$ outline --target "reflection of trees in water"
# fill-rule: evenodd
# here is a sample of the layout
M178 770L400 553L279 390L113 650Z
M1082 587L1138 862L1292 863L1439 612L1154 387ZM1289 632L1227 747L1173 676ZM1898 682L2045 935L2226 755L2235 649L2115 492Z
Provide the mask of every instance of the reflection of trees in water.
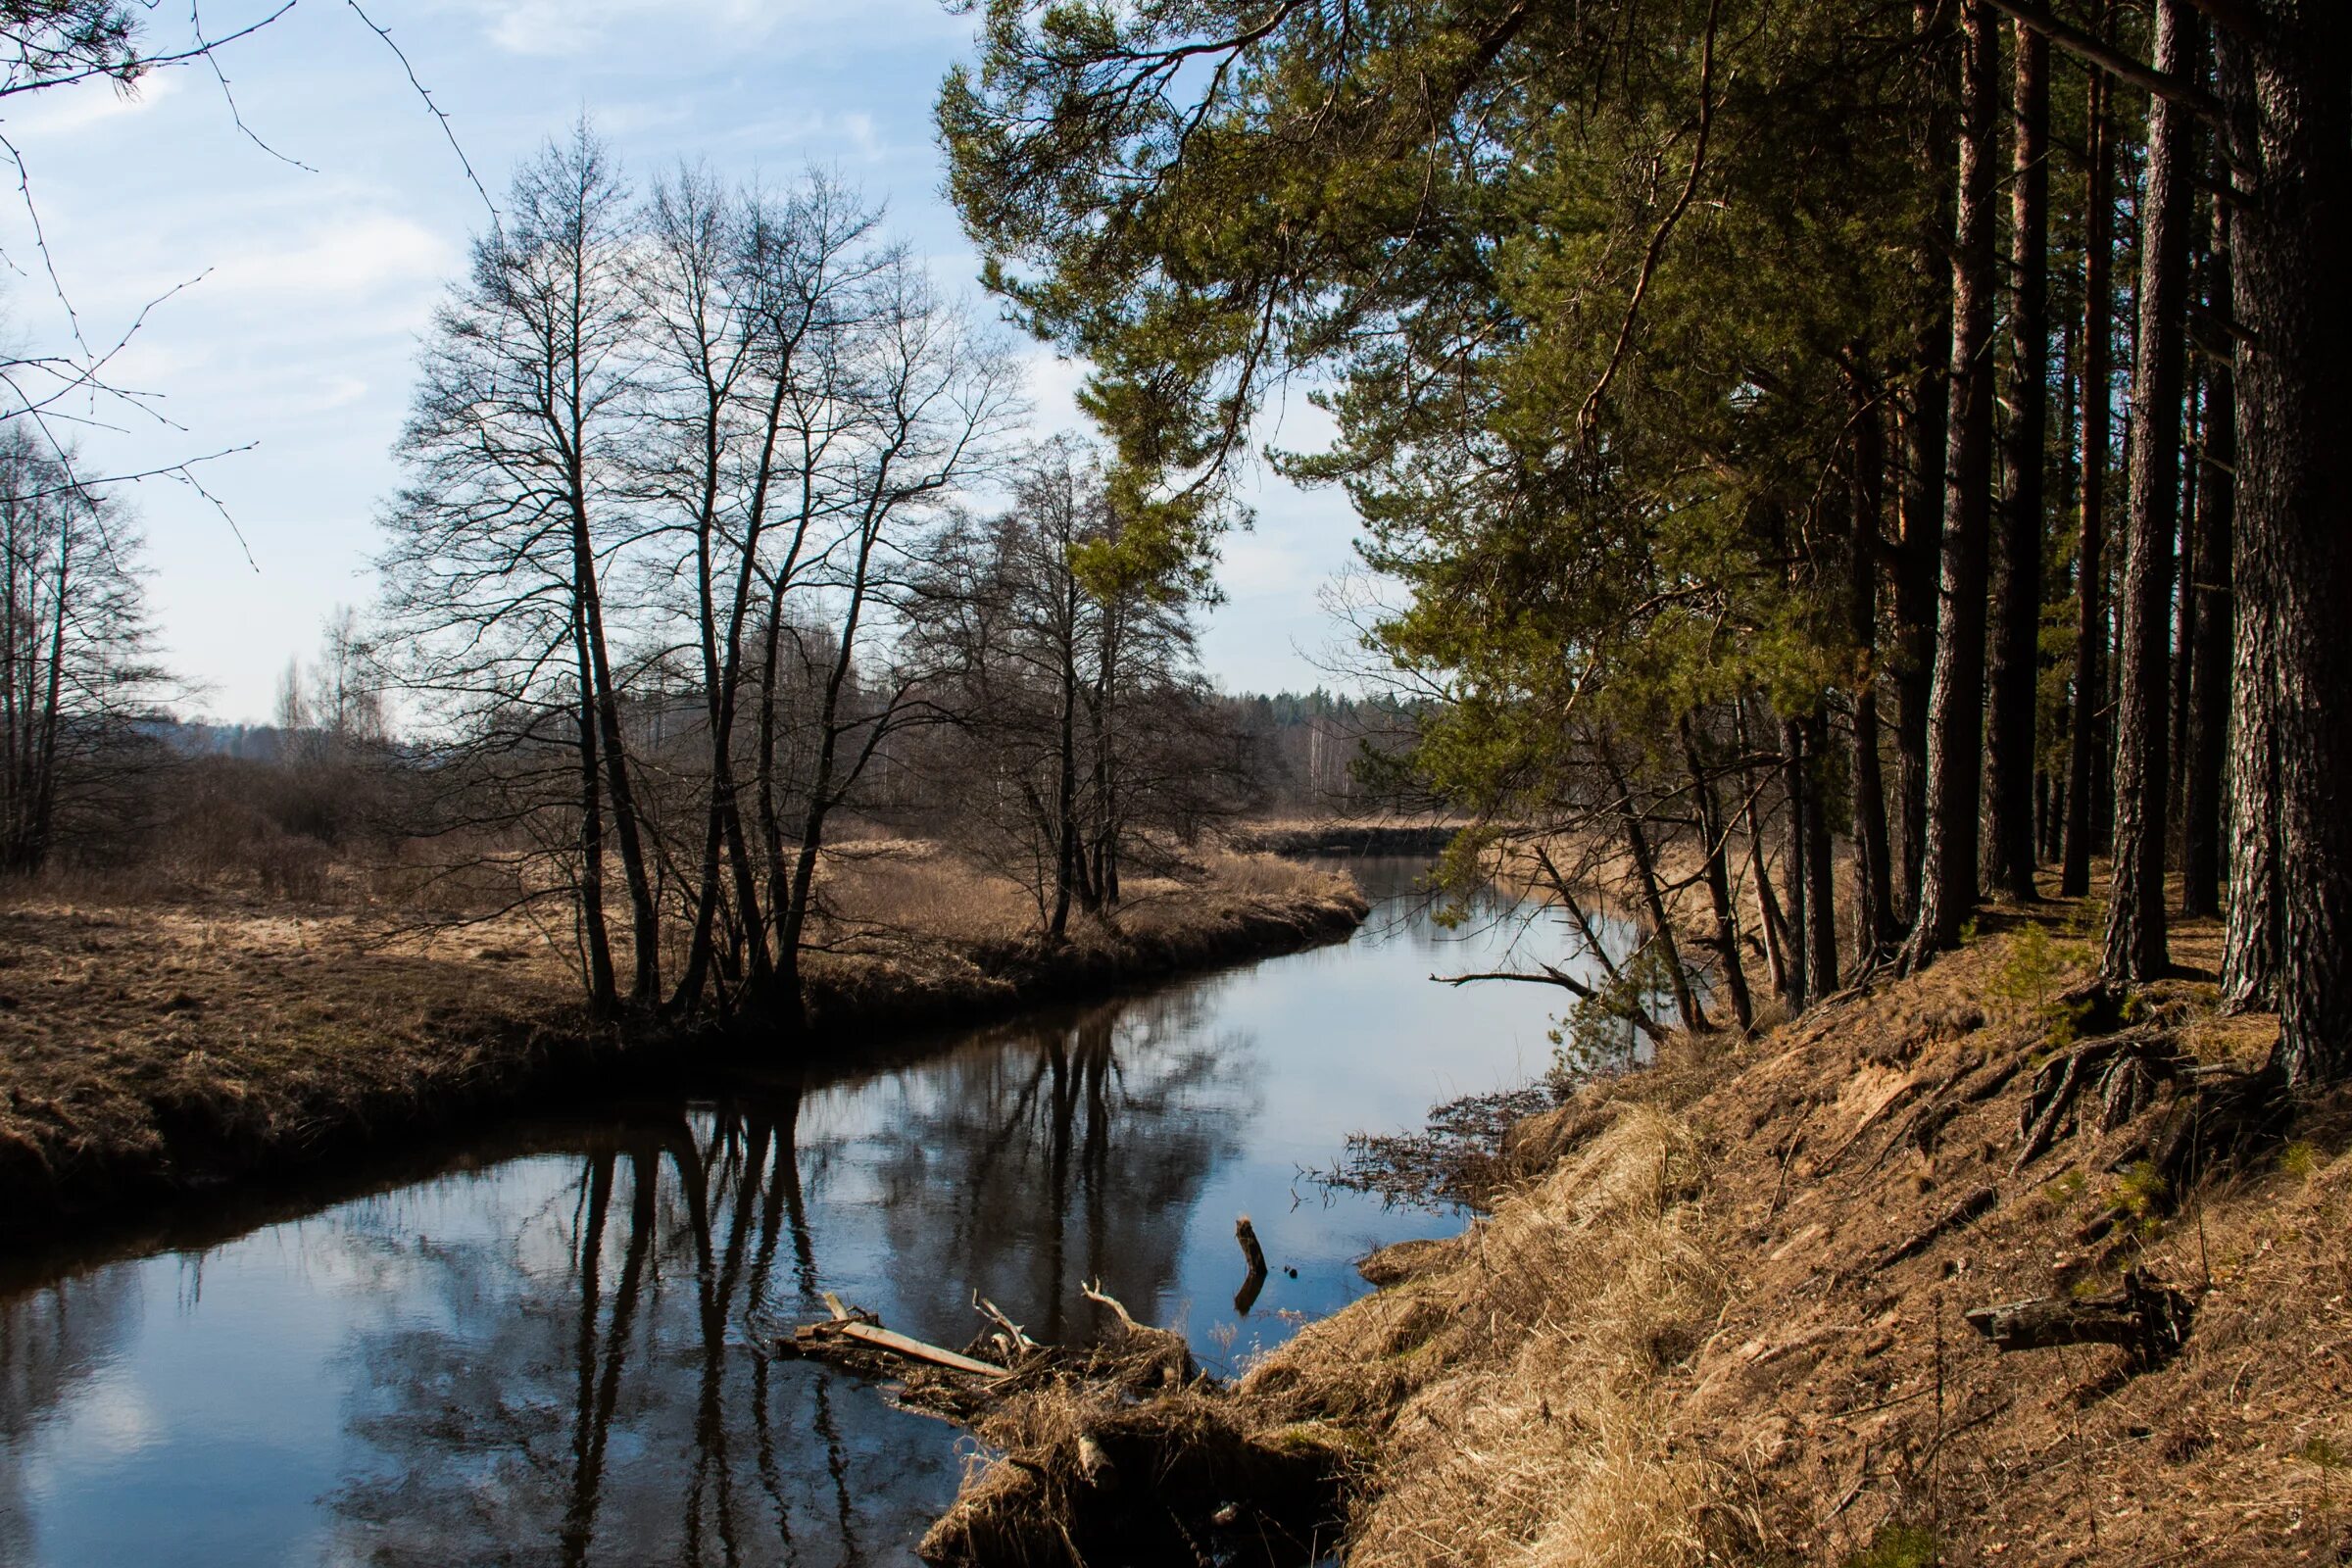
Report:
M141 1300L135 1267L105 1267L0 1301L0 1563L32 1562L36 1557L33 1526L24 1472L31 1437L43 1423L64 1413L76 1393L139 1327Z
M815 1268L794 1150L798 1098L719 1108L699 1140L688 1120L632 1129L589 1152L559 1202L496 1245L435 1247L428 1255L446 1321L369 1333L353 1352L369 1385L354 1396L353 1429L380 1458L332 1498L351 1552L375 1563L520 1562L861 1563L867 1541L910 1540L954 1482L953 1445L929 1442L931 1427L870 1398L839 1400L821 1368L766 1361L753 1347L773 1330L775 1280Z
M903 1281L945 1281L958 1314L976 1286L1058 1335L1081 1280L1099 1273L1142 1301L1172 1280L1189 1207L1253 1107L1233 1088L1237 1052L1202 1035L1197 1004L1174 997L1090 1010L1053 1027L1015 1031L869 1087L865 1108L887 1118L866 1137L803 1150L798 1091L723 1102L711 1113L635 1124L598 1140L558 1191L491 1243L412 1242L411 1314L360 1338L350 1426L374 1455L331 1499L350 1554L374 1563L519 1562L854 1563L901 1559L954 1488L959 1465L954 1435L807 1362L770 1362L756 1349L808 1310L823 1281L826 1238L812 1231L809 1173L871 1157L890 1272ZM859 1245L844 1207L836 1246ZM340 1243L366 1252L382 1238L347 1235ZM953 1192L952 1209L920 1199Z
M1191 1206L1217 1163L1231 1154L1256 1107L1247 1043L1205 1028L1201 994L1183 992L1091 1008L1069 1017L1005 1032L994 1049L964 1051L930 1069L927 1095L878 1134L876 1169L893 1254L922 1268L956 1295L947 1311L965 1315L969 1290L988 1295L1049 1341L1073 1338L1073 1314L1086 1313L1079 1287L1096 1277L1142 1310L1173 1282ZM954 1195L948 1206L920 1200L926 1190Z

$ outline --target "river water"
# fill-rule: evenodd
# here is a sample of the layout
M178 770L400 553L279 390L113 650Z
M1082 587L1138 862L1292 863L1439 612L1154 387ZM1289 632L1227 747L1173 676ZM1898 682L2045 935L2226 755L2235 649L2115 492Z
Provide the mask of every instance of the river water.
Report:
M1460 1219L1323 1191L1299 1170L1333 1163L1350 1130L1412 1127L1435 1101L1527 1082L1548 1065L1548 986L1432 986L1430 972L1495 967L1512 941L1556 958L1557 941L1488 906L1465 929L1442 930L1412 892L1413 864L1354 864L1376 906L1354 940L940 1041L906 1064L826 1081L745 1074L690 1100L629 1102L486 1130L443 1159L242 1231L76 1266L9 1258L0 1295L0 1564L36 1568L286 1564L900 1564L954 1494L972 1445L956 1427L892 1406L882 1389L822 1366L760 1353L833 1292L915 1336L960 1347L978 1327L973 1293L991 1298L1043 1341L1084 1340L1100 1327L1081 1287L1096 1280L1143 1318L1184 1330L1204 1365L1222 1372L1364 1291L1350 1263L1376 1245L1459 1229ZM1275 1271L1246 1315L1233 1304L1244 1271L1232 1227L1250 1213Z

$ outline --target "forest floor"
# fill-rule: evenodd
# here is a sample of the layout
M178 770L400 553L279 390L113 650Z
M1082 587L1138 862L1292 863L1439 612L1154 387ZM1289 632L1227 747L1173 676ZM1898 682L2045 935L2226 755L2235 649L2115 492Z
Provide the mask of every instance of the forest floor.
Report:
M1756 1041L1678 1037L1656 1066L1592 1084L1509 1134L1509 1183L1458 1240L1408 1243L1365 1260L1378 1291L1272 1351L1230 1390L1163 1395L1168 1431L1226 1434L1229 1488L1257 1456L1320 1454L1344 1496L1345 1558L1353 1568L1427 1563L1693 1568L1709 1563L1882 1568L1988 1565L2314 1564L2352 1559L2352 1092L2301 1103L2291 1126L2234 1167L2170 1188L2151 1159L2196 1091L2264 1058L2277 1020L2216 1012L2219 924L2189 921L2174 931L2175 976L2102 1006L2069 1005L2093 957L2094 904L2056 900L1985 912L1978 936L1921 975L1839 996ZM980 1474L930 1543L947 1559L966 1541L1020 1539L1041 1511L1084 1540L1088 1422L1122 1442L1149 1419L1074 1388L1024 1397L980 1426L1011 1458ZM1962 1314L2030 1298L2083 1312L2135 1283L2142 1301L2173 1291L2173 1329L2134 1349L2098 1342L2000 1350ZM2027 1101L2117 1034L2145 1046L2159 1072L2109 1102L2085 1088L2037 1152L2024 1146Z
M241 891L61 881L0 888L0 1236L38 1234L187 1194L310 1168L629 1074L675 1069L709 1044L661 1027L596 1020L582 1004L568 956L518 916L455 925L345 888L328 902L299 905ZM1208 854L1183 878L1132 881L1115 922L1075 919L1066 944L1042 944L1022 891L910 840L851 845L827 870L831 913L806 965L811 1031L803 1049L828 1062L853 1058L906 1028L995 1017L1030 1005L1343 937L1362 919L1366 904L1346 875L1260 856ZM760 1042L737 1037L729 1049L759 1051Z

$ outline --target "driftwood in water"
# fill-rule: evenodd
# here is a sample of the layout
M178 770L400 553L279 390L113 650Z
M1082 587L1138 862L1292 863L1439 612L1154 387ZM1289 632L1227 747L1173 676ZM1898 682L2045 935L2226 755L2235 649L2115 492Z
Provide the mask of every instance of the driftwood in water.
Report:
M1199 1374L1182 1336L1139 1321L1120 1300L1090 1282L1083 1293L1111 1318L1107 1343L1081 1350L1039 1344L994 1302L974 1296L973 1307L987 1323L973 1347L962 1353L895 1333L827 1294L828 1319L799 1328L782 1348L822 1357L861 1373L898 1377L902 1401L970 1424L1003 1457L973 1476L917 1548L924 1561L966 1568L1093 1562L1281 1564L1309 1560L1332 1540L1341 1516L1341 1485L1354 1451L1341 1433L1314 1422L1267 1427L1229 1394ZM988 1345L1008 1360L1000 1366L969 1353Z
M2148 1280L2136 1268L2128 1272L2118 1290L2086 1298L2037 1298L1971 1309L1963 1314L1965 1322L2004 1352L2081 1344L2109 1344L2125 1348L2142 1367L2157 1365L2177 1351L2187 1337L2195 1309L2194 1302L2183 1294Z
M987 1385L1008 1377L1011 1368L939 1346L883 1327L874 1314L851 1309L829 1291L822 1298L831 1315L825 1320L801 1326L779 1348L794 1354L835 1361L857 1371L868 1373L898 1371L904 1362L939 1369Z
M1084 1294L1112 1312L1117 1327L1110 1342L1101 1346L1075 1348L1041 1345L993 1302L974 1296L974 1309L991 1324L960 1351L889 1330L872 1313L848 1307L832 1293L823 1294L830 1317L800 1327L777 1348L784 1353L823 1359L862 1376L895 1380L903 1403L961 1421L972 1421L1011 1395L1066 1380L1098 1385L1126 1397L1142 1397L1194 1381L1200 1376L1182 1336L1138 1322L1117 1299L1090 1285Z
M1121 1380L1138 1393L1148 1386L1177 1387L1195 1382L1200 1375L1184 1337L1175 1332L1138 1322L1121 1302L1101 1290L1099 1281L1082 1287L1086 1298L1111 1309L1122 1333L1110 1348L1118 1358Z

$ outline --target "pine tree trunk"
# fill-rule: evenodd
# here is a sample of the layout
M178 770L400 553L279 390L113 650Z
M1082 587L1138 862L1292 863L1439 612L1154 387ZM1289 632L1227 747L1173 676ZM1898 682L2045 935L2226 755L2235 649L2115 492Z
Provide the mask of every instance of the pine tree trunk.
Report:
M1936 595L1949 428L1952 314L1949 295L1952 268L1948 245L1954 229L1950 181L1939 176L1953 166L1954 146L1946 81L1938 80L1930 95L1924 151L1927 164L1937 175L1938 205L1914 244L1915 266L1940 296L1921 319L1912 346L1913 376L1903 427L1898 544L1893 564L1897 777L1901 860L1895 920L1906 931L1915 923L1926 850L1930 708L1936 640ZM1917 0L1914 16L1931 59L1945 59L1950 12L1933 0Z
M1602 757L1617 796L1617 810L1642 901L1652 928L1651 940L1658 944L1683 1029L1691 1033L1702 1033L1710 1026L1680 954L1679 942L1666 906L1650 840L1627 779L1603 742Z
M1788 844L1786 861L1788 898L1787 939L1784 955L1788 978L1786 993L1791 1012L1802 1012L1817 995L1812 983L1809 904L1811 888L1807 868L1810 836L1806 819L1811 798L1805 782L1801 732L1793 719L1783 726L1783 782L1787 810Z
M2190 188L2192 118L2186 109L2159 97L2150 109L2148 176L2143 201L2130 534L2123 584L2115 784L2116 841L2101 969L2111 983L2142 982L2160 976L2167 966L2165 870L2172 584L2179 503ZM2154 59L2157 71L2193 79L2197 70L2196 24L2181 0L2158 0Z
M1833 848L1823 774L1827 754L1827 716L1819 710L1801 722L1804 739L1803 771L1808 798L1805 813L1805 857L1801 870L1808 887L1806 906L1807 975L1815 1001L1834 993L1839 986Z
M2343 373L2352 357L2352 11L2334 0L2258 0L2248 37L2224 32L2224 93L2235 164L2253 179L2232 229L2234 316L2247 334L2238 341L2235 376L2239 410L2237 529L2258 543L2259 580L2239 579L2241 593L2258 592L2271 620L2271 721L2276 747L2278 1061L2299 1087L2352 1077L2352 816L2342 795L2352 767L2352 642L2342 622L2352 600L2352 384Z
M2090 78L2090 141L2085 208L2085 298L2082 349L2080 521L2076 565L2078 613L2060 892L2065 897L2082 897L2089 892L2100 710L2105 700L2105 675L2100 658L2104 636L2104 505L2110 432L2110 348L2112 337L2112 216L2115 156L2105 75L2094 72Z
M2230 1013L2273 1005L2280 950L2278 745L2274 675L2276 641L2269 541L2239 517L2231 547L2232 623L2229 735L2230 816L2227 925L2222 971L2222 1006ZM2247 484L2241 441L2236 488L2242 498Z
M1984 0L1963 0L1964 50L1953 258L1952 397L1941 543L1936 645L1928 738L1928 809L1918 913L1905 954L1906 968L1922 967L1938 952L1954 946L1977 896L1992 424L1993 203L1998 39L1989 5Z
M2015 28L2014 137L2011 199L2011 379L2005 452L2006 480L1992 596L1996 613L1988 681L1984 883L2023 903L2036 899L2034 779L2038 694L2047 394L2047 41L2023 25Z
M1728 833L1714 777L1708 770L1691 722L1687 714L1679 723L1703 840L1704 872L1714 918L1714 943L1726 990L1740 1030L1745 1035L1754 1029L1754 1010L1739 944L1737 911L1732 896L1728 858Z
M2184 754L2182 910L2193 917L2220 913L2225 813L2224 795L2231 659L2231 570L2236 411L2226 338L2205 343L2200 360L2205 387L2204 438L2198 469L2199 495L2195 547L2188 579L2197 607L2198 635L2191 671ZM2217 213L2215 245L2208 270L2207 297L2216 315L2230 311L2230 267L2224 223Z
M1879 706L1878 595L1886 464L1884 428L1871 386L1857 376L1849 382L1853 411L1851 526L1849 548L1849 615L1858 665L1853 703L1852 806L1857 890L1855 928L1857 962L1867 969L1899 940L1892 904L1889 833L1881 760L1882 728Z
M2184 841L2186 730L2195 653L2205 633L2191 577L2199 520L2198 454L2203 442L2199 378L2192 358L2183 371L2183 433L2176 531L2175 583L2171 609L2174 625L2172 665L2168 680L2168 738L2167 863L2179 865ZM2197 268L2195 239L2190 250L2191 288Z
M1749 873L1769 978L1776 994L1794 1011L1798 1004L1787 950L1787 923L1769 874L1759 810L1756 805L1759 789L1751 782L1743 809L1745 835L1747 839Z

